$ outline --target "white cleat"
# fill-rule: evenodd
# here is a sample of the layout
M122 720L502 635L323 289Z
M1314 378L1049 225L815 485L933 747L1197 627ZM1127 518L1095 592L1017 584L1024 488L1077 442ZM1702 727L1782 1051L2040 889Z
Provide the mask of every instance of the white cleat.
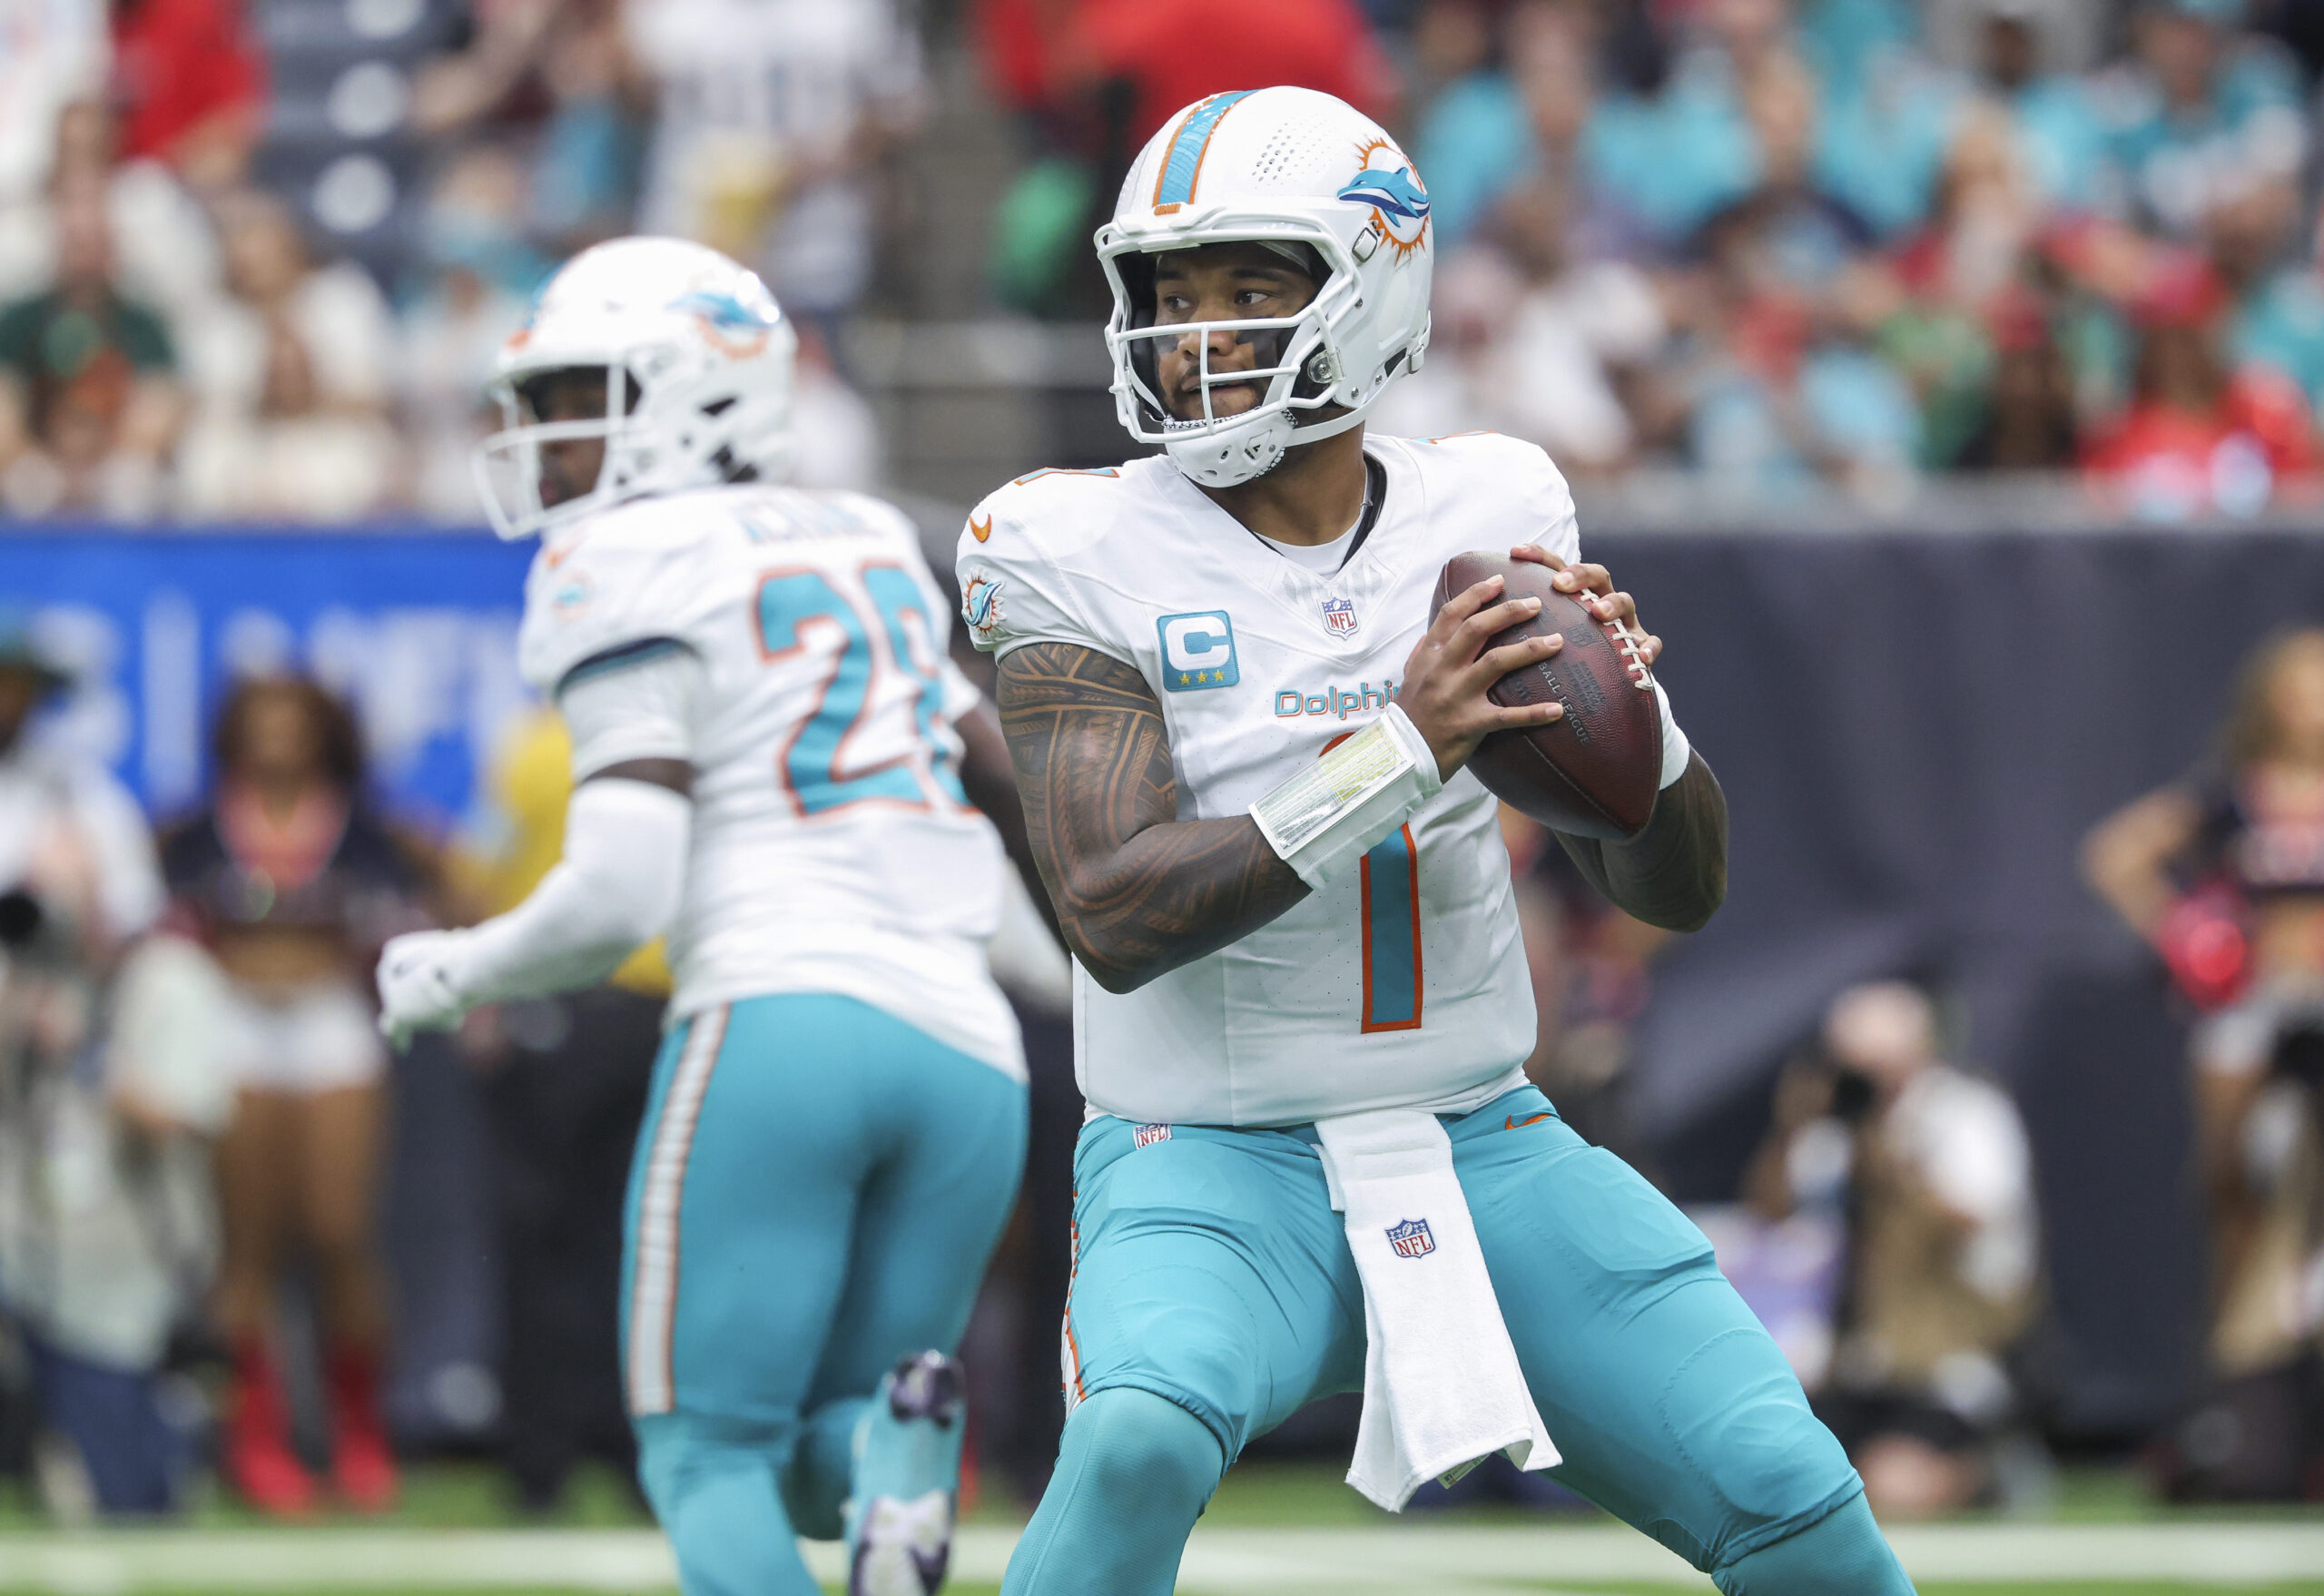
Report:
M850 1571L849 1596L933 1596L942 1583L948 1567L954 1517L950 1492L937 1489L910 1501L891 1497L873 1497L864 1510Z

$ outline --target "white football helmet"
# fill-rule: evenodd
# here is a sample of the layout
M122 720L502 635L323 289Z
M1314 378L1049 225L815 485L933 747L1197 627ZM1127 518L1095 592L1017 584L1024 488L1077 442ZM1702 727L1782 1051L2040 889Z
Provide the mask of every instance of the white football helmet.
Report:
M1310 89L1283 86L1212 95L1173 115L1133 163L1111 220L1095 239L1116 301L1108 333L1118 419L1139 441L1161 445L1184 473L1204 487L1230 487L1272 469L1287 448L1354 428L1394 378L1421 366L1429 338L1433 251L1428 196L1410 160L1381 126L1337 98ZM1154 256L1205 244L1244 240L1311 250L1324 274L1314 300L1294 317L1155 325ZM1162 400L1157 371L1165 340L1201 339L1203 417L1178 420ZM1257 371L1211 372L1207 335L1222 329L1259 346ZM1212 388L1256 377L1268 383L1262 402L1233 417L1211 414Z
M504 429L482 440L474 454L475 473L493 527L506 539L527 536L627 498L728 481L778 478L787 468L796 336L759 277L713 249L677 239L632 237L592 246L562 266L538 293L526 323L501 349L489 390L503 409ZM552 506L540 502L541 444L600 436L606 441L605 458L593 491ZM542 422L527 399L534 380L576 368L604 372L607 411L601 419Z

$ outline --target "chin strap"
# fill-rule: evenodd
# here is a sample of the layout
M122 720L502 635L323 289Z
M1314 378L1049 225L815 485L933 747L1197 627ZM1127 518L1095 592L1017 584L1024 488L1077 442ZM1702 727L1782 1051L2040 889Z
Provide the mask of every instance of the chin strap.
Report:
M1295 423L1290 448L1336 436L1362 424L1365 419L1371 407L1367 404L1336 418L1305 425Z
M1207 487L1234 487L1256 478L1274 469L1291 449L1343 434L1363 424L1368 413L1369 405L1329 419L1290 429L1290 436L1266 464L1240 475L1227 475L1228 468L1245 450L1247 440L1233 433L1209 432L1186 439L1164 441L1164 449L1185 474ZM1255 431L1287 416L1285 411L1275 410L1254 421ZM1206 480L1205 472L1221 480Z

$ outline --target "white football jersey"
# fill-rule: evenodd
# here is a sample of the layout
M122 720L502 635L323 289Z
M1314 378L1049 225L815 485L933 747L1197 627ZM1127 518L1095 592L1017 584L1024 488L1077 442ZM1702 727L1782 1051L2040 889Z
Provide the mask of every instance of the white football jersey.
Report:
M1145 676L1165 714L1182 821L1234 816L1384 710L1432 613L1433 584L1452 555L1537 541L1569 561L1578 557L1575 513L1566 483L1539 448L1491 433L1433 439L1367 438L1366 452L1384 469L1384 494L1370 535L1335 574L1314 574L1232 519L1162 457L1098 471L1038 471L997 491L974 510L959 552L964 613L978 647L1001 654L1035 640L1074 643L1130 664ZM1516 1084L1536 1039L1535 1011L1494 798L1465 770L1361 866L1241 941L1118 996L1076 970L1077 1059L1081 1089L1095 1109L1143 1121L1266 1126L1388 1106L1466 1109Z
M684 893L669 937L676 1017L763 992L828 991L858 998L1021 1079L1021 1048L1013 1014L989 975L982 945L1000 925L1005 859L995 830L962 796L954 722L979 696L947 658L950 604L931 579L911 523L891 506L855 494L741 485L639 498L576 522L546 540L528 576L519 656L526 680L547 695L580 675L681 645L701 658L710 689L692 736L694 822Z

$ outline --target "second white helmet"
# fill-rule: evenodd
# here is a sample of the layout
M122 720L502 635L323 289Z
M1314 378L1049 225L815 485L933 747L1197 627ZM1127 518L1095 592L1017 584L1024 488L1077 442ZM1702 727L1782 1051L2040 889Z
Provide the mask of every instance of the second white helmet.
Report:
M476 476L494 527L505 537L525 537L627 498L728 481L779 479L788 470L796 335L758 276L712 248L674 238L631 237L603 242L572 258L541 289L527 321L500 350L490 391L504 411L505 429L480 442L475 455ZM546 443L603 438L605 458L592 492L556 505L542 502L540 448ZM566 370L604 372L606 413L592 419L546 421L534 413L527 389L537 380Z
M1188 477L1204 487L1230 487L1272 469L1288 448L1355 427L1393 379L1421 366L1429 340L1433 241L1427 192L1410 160L1380 125L1336 97L1309 89L1275 87L1212 95L1173 115L1132 164L1112 218L1095 240L1115 300L1108 335L1118 419L1139 441L1160 445ZM1314 299L1294 317L1156 325L1153 256L1230 241L1306 247L1324 272ZM1162 400L1156 368L1164 343L1224 330L1258 347L1259 369L1211 373L1204 362L1202 416L1178 419ZM1210 388L1256 378L1267 382L1261 402L1230 417L1212 413Z

